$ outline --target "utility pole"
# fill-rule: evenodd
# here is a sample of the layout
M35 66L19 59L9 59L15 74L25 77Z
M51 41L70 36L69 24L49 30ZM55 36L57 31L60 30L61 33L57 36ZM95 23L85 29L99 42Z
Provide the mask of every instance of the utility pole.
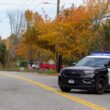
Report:
M59 46L57 44L56 49L56 67L58 74L60 72L62 65L62 55L60 55L60 53L58 51ZM57 19L59 17L60 13L60 0L57 0Z
M60 0L57 0L57 18L59 16L60 12Z

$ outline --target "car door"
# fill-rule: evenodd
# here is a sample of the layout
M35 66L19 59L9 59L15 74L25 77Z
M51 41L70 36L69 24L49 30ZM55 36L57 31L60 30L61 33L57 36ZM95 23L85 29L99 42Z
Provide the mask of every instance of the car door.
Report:
M109 74L108 72L109 82L109 86L110 84L110 66L108 69Z

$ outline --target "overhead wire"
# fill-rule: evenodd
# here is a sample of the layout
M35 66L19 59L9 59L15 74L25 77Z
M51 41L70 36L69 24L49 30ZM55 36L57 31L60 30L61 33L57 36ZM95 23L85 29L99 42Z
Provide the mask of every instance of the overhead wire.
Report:
M1 6L6 5L4 6L9 5L7 6L12 5L20 5L17 3L0 3L0 5L3 5Z
M83 21L81 22L86 21L84 22L90 21L101 20L106 18L110 18L110 16L102 16L104 17L99 17L91 19L87 19L77 20L72 20L75 21L80 21L78 22Z
M28 0L30 1L25 0L24 1L21 5L16 8L16 10L22 10L27 8L31 6L36 0ZM41 2L39 2L35 7L35 8L41 4ZM9 3L2 3L2 5L5 4L3 5L8 5L10 4ZM10 3L11 4L13 4L13 5L17 3ZM17 5L19 5L18 3ZM43 1L42 0L42 2L43 2ZM1 4L0 3L0 5L1 5ZM33 9L32 8L32 10L33 10Z
M36 6L31 9L34 10L35 10L41 3L42 5L44 0L43 0L37 4L36 5Z
M23 7L23 9L26 9L29 8L31 5L32 4L37 0L33 0L29 2L28 2L26 6Z
M28 0L25 0L21 6L16 9L21 10L22 10L26 8L30 3L31 2L33 2L33 0L32 1L30 0L26 1Z
M27 0L25 0L22 4L21 6L17 7L17 9L22 9L22 7L26 4Z

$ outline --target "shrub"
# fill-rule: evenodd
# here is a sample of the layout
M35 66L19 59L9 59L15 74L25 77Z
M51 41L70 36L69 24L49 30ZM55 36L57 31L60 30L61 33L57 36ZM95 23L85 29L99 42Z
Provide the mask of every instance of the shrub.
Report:
M20 67L27 67L28 62L25 60L21 60L20 63Z

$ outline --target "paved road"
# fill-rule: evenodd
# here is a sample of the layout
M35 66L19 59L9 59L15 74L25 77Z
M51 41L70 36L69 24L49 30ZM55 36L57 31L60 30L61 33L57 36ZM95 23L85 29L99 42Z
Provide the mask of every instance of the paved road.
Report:
M34 73L28 73L10 72L0 72L0 110L94 110L110 110L110 91L108 91L104 94L102 95L98 95L90 94L90 93L86 91L72 90L69 94L65 94L61 92L60 91L57 84L57 77L53 76L46 76L38 75Z

